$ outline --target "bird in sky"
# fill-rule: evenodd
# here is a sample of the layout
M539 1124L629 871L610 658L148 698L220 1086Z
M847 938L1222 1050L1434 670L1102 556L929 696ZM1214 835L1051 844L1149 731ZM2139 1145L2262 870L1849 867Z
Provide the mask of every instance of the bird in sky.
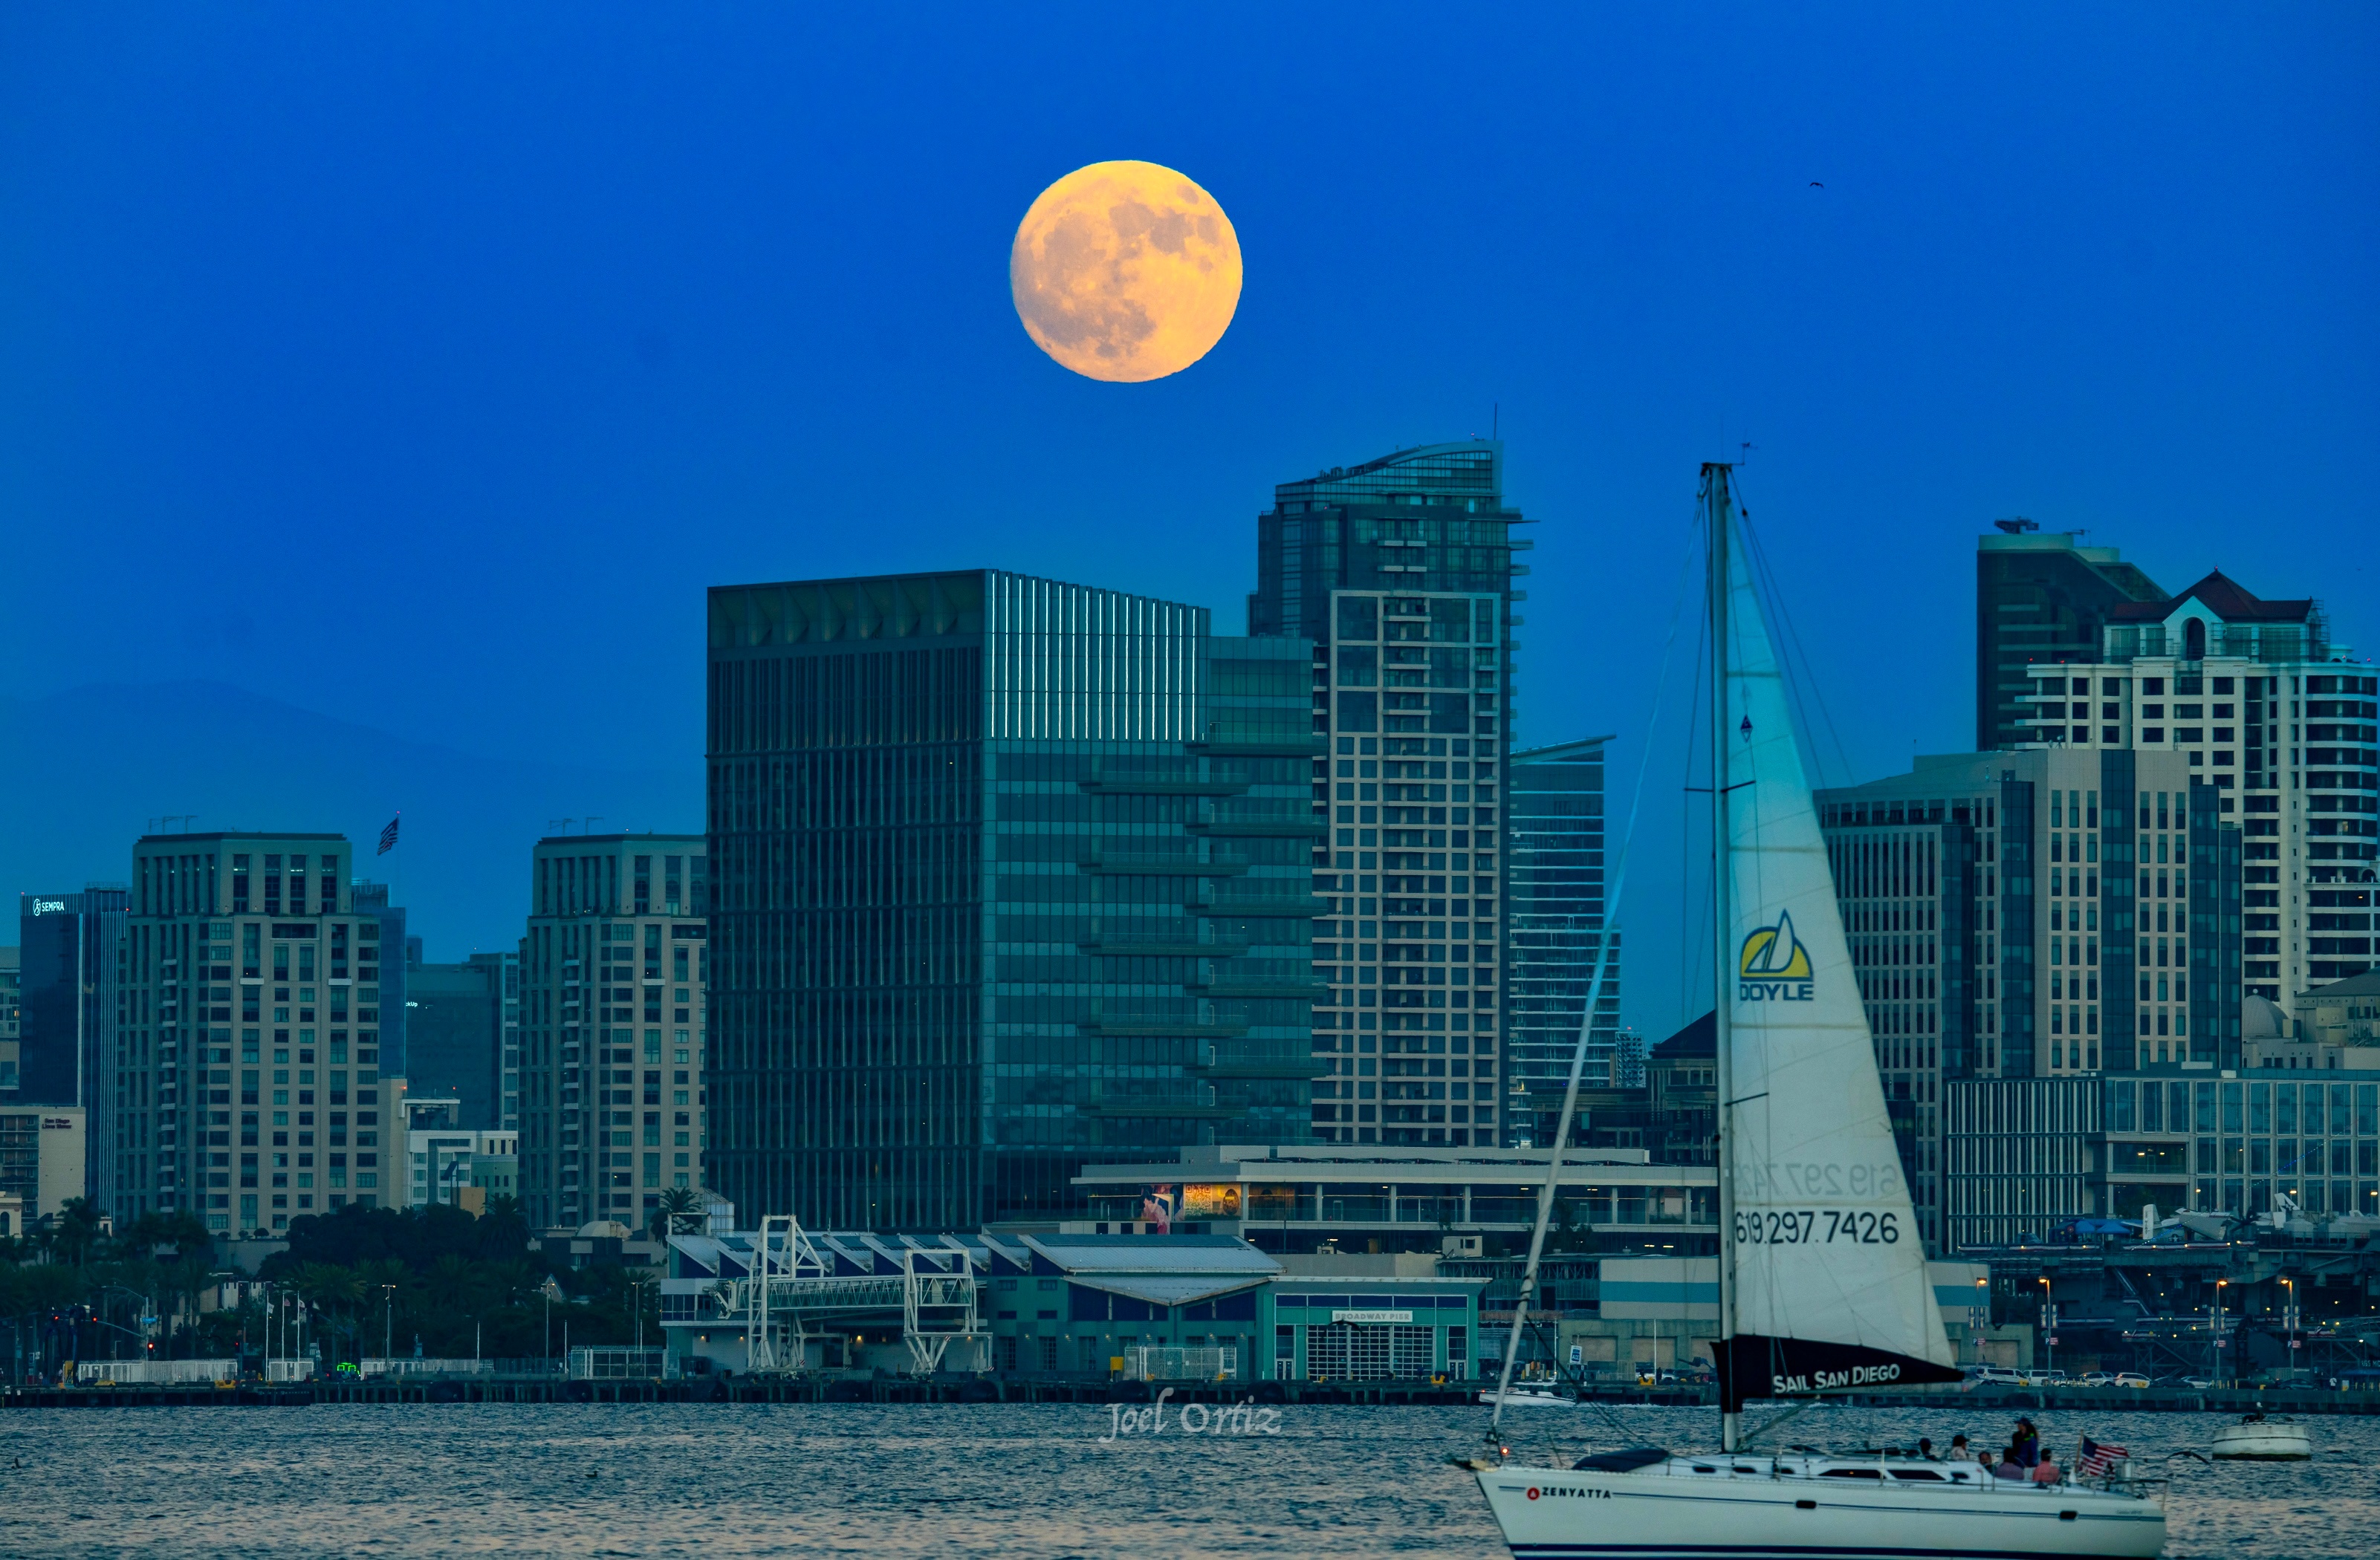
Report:
M1825 187L1820 181L1810 181L1810 187L1825 188Z

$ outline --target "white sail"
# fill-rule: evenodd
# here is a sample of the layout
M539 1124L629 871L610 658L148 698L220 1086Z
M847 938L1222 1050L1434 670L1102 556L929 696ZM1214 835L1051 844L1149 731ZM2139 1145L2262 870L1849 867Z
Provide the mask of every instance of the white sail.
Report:
M1734 1229L1720 1232L1734 1255L1734 1399L1957 1378L1925 1271L1925 1253L1889 1122L1826 852L1774 650L1738 531L1729 546L1726 826L1733 968L1722 973L1733 1102L1727 1111Z

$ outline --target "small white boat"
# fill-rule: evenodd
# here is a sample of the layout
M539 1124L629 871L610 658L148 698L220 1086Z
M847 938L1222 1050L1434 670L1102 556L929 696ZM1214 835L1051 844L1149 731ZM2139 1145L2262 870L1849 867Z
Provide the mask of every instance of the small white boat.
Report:
M2251 1415L2217 1432L2211 1457L2224 1460L2309 1460L2312 1456L2310 1437L2305 1425L2292 1421L2266 1420L2263 1415Z
M1543 1387L1513 1387L1504 1395L1503 1401L1506 1408L1548 1408L1568 1409L1576 1408L1576 1400L1562 1397L1553 1390ZM1484 1391L1479 1394L1479 1403L1492 1407L1499 1399L1495 1391Z

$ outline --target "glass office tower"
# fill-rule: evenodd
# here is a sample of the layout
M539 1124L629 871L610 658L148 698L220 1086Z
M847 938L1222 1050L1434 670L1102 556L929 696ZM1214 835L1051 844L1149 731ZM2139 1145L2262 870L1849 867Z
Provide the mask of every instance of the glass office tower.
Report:
M1604 737L1514 753L1510 760L1508 857L1510 952L1506 969L1507 1072L1524 1098L1515 1102L1514 1131L1536 1146L1551 1143L1605 926ZM1589 1087L1621 1087L1626 1082L1618 1057L1620 956L1616 931L1589 1039L1583 1082Z
M1079 1167L1202 1143L1290 1143L1305 1137L1310 1073L1309 853L1320 828L1308 809L1307 645L1213 637L1205 609L992 571L713 588L710 622L710 848L713 885L709 1183L752 1216L784 1211L826 1227L945 1229L1077 1215Z
M1326 1142L1461 1145L1500 1144L1498 970L1503 940L1500 822L1511 710L1515 551L1535 545L1510 536L1524 517L1504 506L1500 442L1428 445L1277 487L1275 506L1258 516L1258 589L1248 599L1251 634L1298 636L1314 642L1312 727L1330 745L1312 771L1314 816L1332 831L1313 855L1315 889L1328 906L1315 936L1316 973L1330 987L1314 1010L1317 1065L1313 1131Z

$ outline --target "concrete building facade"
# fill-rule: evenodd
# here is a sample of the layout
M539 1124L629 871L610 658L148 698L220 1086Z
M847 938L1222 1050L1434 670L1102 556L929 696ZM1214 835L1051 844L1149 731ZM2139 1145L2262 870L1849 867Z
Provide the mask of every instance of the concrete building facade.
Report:
M393 1198L393 1206L418 1207L438 1204L464 1207L476 1214L484 1212L490 1195L517 1196L518 1132L511 1130L473 1128L464 1123L463 1101L451 1097L434 1098L414 1094L405 1101L404 1176Z
M0 948L0 1106L15 1103L19 1094L20 1078L19 1031L21 990L20 949L14 946Z
M532 1228L572 1227L601 1219L639 1227L665 1190L701 1187L707 1127L705 1054L710 963L708 852L701 835L555 835L537 841L530 864L530 915L519 959L519 1142L521 1198Z
M1515 552L1535 546L1511 534L1527 520L1504 503L1501 443L1479 441L1420 447L1277 487L1274 506L1258 516L1258 587L1248 600L1251 635L1301 636L1314 643L1313 729L1329 747L1314 776L1315 816L1331 829L1315 854L1314 891L1330 905L1314 936L1315 973L1330 991L1314 1007L1316 1059L1330 1070L1314 1086L1313 1131L1325 1142L1498 1145L1505 1141L1500 969L1506 939L1503 840L1516 641Z
M2037 750L1920 758L1910 775L1816 793L1845 925L1918 1217L1930 1241L1947 1240L1942 1107L1948 1082L1970 1079L2063 1077L2145 1066L2237 1065L2239 1058L2240 833L2177 752Z
M2008 750L2034 740L2032 696L2037 671L2046 666L2095 662L2111 611L2121 604L2162 600L2167 593L2114 548L2083 546L2079 533L2042 533L2030 519L1998 521L1997 533L1977 539L1976 748L1980 751Z
M2374 967L2374 896L2380 891L2380 678L2350 659L2349 647L2331 641L2322 606L2314 599L2263 600L2216 572L2175 597L2110 605L2095 659L2034 666L2022 741L2030 746L2180 755L2195 783L2212 788L2222 821L2238 823L2244 838L2242 981L2247 993L2280 1002L2313 986L2352 976Z
M188 1211L225 1233L284 1231L292 1218L352 1205L389 1206L385 1137L401 1084L382 1070L382 920L357 911L349 885L350 844L340 834L216 832L144 836L137 842L122 941L115 1050L95 1113L106 1122L91 1151L105 1157L106 1209L121 1220L152 1211Z

